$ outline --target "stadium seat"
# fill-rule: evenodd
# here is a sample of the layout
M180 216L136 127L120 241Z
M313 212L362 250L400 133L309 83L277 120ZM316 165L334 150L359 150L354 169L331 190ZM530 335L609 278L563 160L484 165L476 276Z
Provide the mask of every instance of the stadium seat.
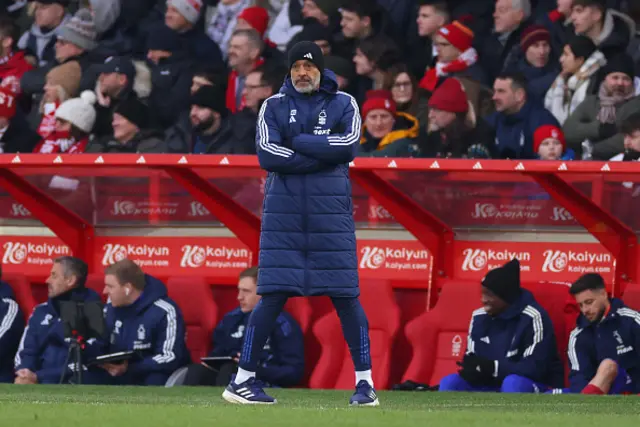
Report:
M550 317L553 324L559 357L563 361L565 368L565 380L568 380L568 358L567 349L570 332L575 326L575 322L578 313L576 309L574 299L569 295L568 290L569 283L553 282L523 282L523 287L531 291L539 304L546 310Z
M88 274L86 282L86 287L93 290L99 294L104 302L108 301L107 300L107 296L103 293L105 288L104 279L104 275L95 273L93 274Z
M216 325L217 313L217 306L214 300L209 284L201 277L189 277L173 276L166 281L169 295L181 309L185 321L187 334L186 341L193 361L198 361L209 353L211 346L212 334Z
M298 297L294 298L289 298L285 306L285 310L297 321L299 325L302 330L303 335L307 335L306 334L310 325L312 314L312 308L310 303L307 298L301 298Z
M480 298L481 290L479 282L452 280L444 283L436 306L430 311L419 316L407 324L405 328L405 333L413 349L413 357L403 377L402 382L409 380L430 385L437 385L442 377L457 371L456 361L460 360L466 350L466 341L472 312L481 306Z
M640 284L632 283L628 283L626 287L622 298L625 304L629 307L636 311L640 311Z
M3 274L1 279L10 285L16 297L16 301L23 312L26 322L33 309L37 304L31 290L31 284L25 275L20 274Z
M389 385L392 346L399 327L400 313L395 301L392 288L387 281L368 281L361 284L361 295L360 299L368 318L369 324L371 356L373 368L373 379L376 389L386 389ZM355 385L354 367L348 348L344 340L339 319L337 314L333 311L318 320L312 329L321 346L321 355L309 381L310 388L323 389L353 389Z

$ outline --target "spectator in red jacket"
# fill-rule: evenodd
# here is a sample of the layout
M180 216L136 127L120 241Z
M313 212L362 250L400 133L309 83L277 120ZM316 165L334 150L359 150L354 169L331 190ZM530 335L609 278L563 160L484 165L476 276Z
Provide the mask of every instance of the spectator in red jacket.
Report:
M40 137L28 125L23 115L17 113L17 98L13 92L5 87L0 87L0 153L31 152Z
M16 24L11 18L5 17L0 17L0 83L5 87L9 87L17 95L21 94L20 84L20 80L25 72L34 68L25 58L24 52L16 51L16 46L19 35L19 30Z

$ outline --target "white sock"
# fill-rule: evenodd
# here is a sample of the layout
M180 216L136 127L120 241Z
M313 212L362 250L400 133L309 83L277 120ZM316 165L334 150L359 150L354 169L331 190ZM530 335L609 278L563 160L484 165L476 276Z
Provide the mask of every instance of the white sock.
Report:
M372 374L371 370L366 370L368 371L357 371L355 372L356 376L356 385L357 385L359 381L364 380L368 382L371 386L371 387L375 387L374 386L372 378Z
M255 372L253 372L247 371L239 367L234 381L235 385L239 385L250 379L255 377Z

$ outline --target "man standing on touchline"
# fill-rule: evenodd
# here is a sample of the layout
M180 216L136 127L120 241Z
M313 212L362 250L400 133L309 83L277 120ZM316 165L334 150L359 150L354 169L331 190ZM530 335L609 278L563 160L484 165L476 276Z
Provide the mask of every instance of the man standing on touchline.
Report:
M367 318L358 298L359 294L358 269L349 166L356 154L361 131L361 120L357 103L352 96L339 91L334 72L325 69L321 49L313 42L299 42L289 52L290 73L279 93L264 101L258 116L256 145L260 166L269 172L265 187L259 260L258 293L263 297L249 318L237 375L223 393L223 398L231 403L252 404L274 404L277 400L266 394L255 376L260 352L288 298L298 296L330 296L337 311L356 371L355 392L349 401L351 405L375 406L379 404L372 380L368 324Z

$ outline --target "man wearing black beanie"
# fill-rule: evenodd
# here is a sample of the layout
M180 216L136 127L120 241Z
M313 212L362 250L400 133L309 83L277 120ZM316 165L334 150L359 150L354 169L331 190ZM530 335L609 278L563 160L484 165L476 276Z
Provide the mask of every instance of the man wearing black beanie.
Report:
M467 343L467 351L462 361L457 364L461 367L458 373L444 377L440 383L440 391L495 391L511 393L526 393L543 392L552 388L562 387L564 380L563 364L559 359L552 322L545 310L539 305L529 291L521 288L520 277L520 265L518 259L514 259L503 266L490 271L482 281L482 301L483 307L473 312Z
M359 299L358 262L352 206L349 164L355 157L361 134L361 116L354 97L339 91L335 73L324 68L324 59L320 48L314 42L299 42L289 50L289 73L279 93L269 98L263 103L258 116L256 144L258 158L262 168L269 172L265 187L259 257L258 294L263 297L249 319L237 375L222 394L227 402L243 404L272 404L276 402L255 379L261 351L276 324L276 320L288 298L292 296L330 296L338 315L355 369L355 391L350 400L350 405L379 406L372 376L368 321Z
M167 145L164 139L164 133L158 129L154 129L151 123L149 107L135 96L131 96L119 102L114 111L112 123L113 135L97 139L89 143L85 152L90 153L167 153Z

